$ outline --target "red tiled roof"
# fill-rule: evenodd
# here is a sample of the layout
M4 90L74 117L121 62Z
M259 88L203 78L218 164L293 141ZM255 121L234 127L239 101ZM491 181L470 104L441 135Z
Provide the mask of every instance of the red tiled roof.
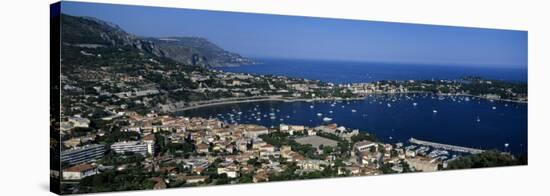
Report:
M145 136L144 135L143 140L145 140L154 141L155 139L155 135L153 134L149 134Z
M76 165L72 167L65 169L62 171L69 172L79 172L86 171L92 169L93 169L96 167L90 164L78 164L80 165Z

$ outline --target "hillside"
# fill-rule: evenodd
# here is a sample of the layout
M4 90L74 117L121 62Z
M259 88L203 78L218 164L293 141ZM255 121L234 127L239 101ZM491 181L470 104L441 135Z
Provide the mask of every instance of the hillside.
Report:
M109 64L125 63L142 64L152 60L159 61L168 59L186 65L196 65L205 67L218 66L231 66L245 64L253 64L254 62L235 53L229 52L208 41L204 38L192 37L147 38L142 38L128 33L115 24L89 17L77 17L64 14L61 18L62 28L63 60L65 64L74 64L85 65L91 62L98 63L111 63Z

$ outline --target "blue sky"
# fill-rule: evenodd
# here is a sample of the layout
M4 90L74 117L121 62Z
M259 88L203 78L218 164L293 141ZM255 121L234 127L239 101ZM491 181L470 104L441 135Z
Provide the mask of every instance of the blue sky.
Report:
M262 57L359 61L403 62L448 65L470 65L500 67L527 68L527 31L520 31L455 27L367 21L332 19L229 12L207 11L185 9L70 2L62 2L62 13L80 16L90 16L117 24L127 32L140 36L156 37L175 36L191 36L204 37L225 49L249 57Z

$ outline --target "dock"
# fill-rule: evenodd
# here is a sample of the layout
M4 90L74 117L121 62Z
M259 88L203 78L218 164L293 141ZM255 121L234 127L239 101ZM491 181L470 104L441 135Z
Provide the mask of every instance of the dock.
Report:
M420 140L414 138L410 138L409 141L411 143L419 145L430 146L430 147L442 149L451 151L467 153L475 154L482 153L484 150L473 148L459 146L444 144L426 141Z

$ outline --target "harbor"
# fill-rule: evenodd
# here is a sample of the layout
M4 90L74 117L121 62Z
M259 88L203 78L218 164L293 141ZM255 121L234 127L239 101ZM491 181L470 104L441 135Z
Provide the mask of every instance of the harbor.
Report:
M420 145L447 150L451 151L467 153L475 154L482 153L484 150L473 148L458 146L446 144L444 144L432 142L420 140L414 138L410 138L409 141L410 143Z

